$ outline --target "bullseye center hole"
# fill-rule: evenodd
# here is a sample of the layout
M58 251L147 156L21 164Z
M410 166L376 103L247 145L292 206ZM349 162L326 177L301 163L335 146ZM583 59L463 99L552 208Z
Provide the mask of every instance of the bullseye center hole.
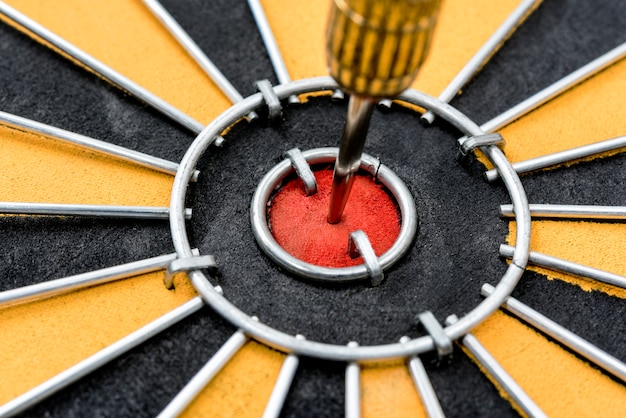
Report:
M269 227L276 242L291 255L305 262L319 266L336 268L353 266L364 263L361 257L351 258L348 252L348 242L350 233L360 229L366 233L377 256L381 255L391 248L400 233L401 223L400 213L396 202L383 185L376 182L370 174L358 173L340 223L330 225L327 221L333 172L331 168L314 169L318 189L317 193L306 197L303 181L297 177L285 182L270 200L267 216Z

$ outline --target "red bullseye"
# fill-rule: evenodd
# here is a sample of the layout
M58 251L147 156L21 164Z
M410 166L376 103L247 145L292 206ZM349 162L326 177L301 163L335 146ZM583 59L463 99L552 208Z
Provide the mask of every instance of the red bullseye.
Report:
M325 267L346 267L364 263L361 258L352 259L347 252L349 234L360 229L366 233L377 256L386 252L395 243L400 231L400 218L396 203L386 192L383 186L376 183L371 176L363 175L357 176L341 220L338 224L329 224L327 220L333 172L329 169L314 171L319 192L311 196L306 196L303 183L299 178L289 181L271 200L268 215L270 229L277 243L286 251L293 256L308 263Z

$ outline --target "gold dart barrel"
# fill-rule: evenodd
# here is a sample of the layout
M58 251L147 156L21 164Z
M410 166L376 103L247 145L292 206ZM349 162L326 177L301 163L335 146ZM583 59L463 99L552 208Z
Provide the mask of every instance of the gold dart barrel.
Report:
M351 95L347 117L335 166L328 219L329 223L339 223L351 189L354 176L358 170L373 107L379 99L394 97L409 87L415 78L427 54L441 0L333 0L327 31L327 57L330 73L340 86Z
M352 94L381 99L395 96L408 88L415 78L427 54L441 0L335 0L332 5L327 32L327 56L330 73L342 88Z

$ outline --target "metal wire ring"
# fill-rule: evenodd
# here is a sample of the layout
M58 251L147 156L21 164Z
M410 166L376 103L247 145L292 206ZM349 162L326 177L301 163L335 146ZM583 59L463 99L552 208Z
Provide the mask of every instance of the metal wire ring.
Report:
M430 336L423 336L407 342L370 346L360 346L352 347L299 339L254 320L231 303L216 290L201 271L193 271L188 273L193 285L206 303L235 326L259 341L283 352L323 359L346 362L403 358L434 350L436 345ZM493 293L455 323L446 327L444 331L450 339L455 340L463 336L493 313L501 305L514 289L526 267L530 250L530 211L526 195L520 180L501 150L493 145L479 148L498 170L511 199L514 208L517 232L515 252L512 260ZM170 208L170 224L174 246L179 257L190 257L192 253L186 230L184 213L187 188L199 159L218 135L238 120L264 104L263 96L259 92L237 103L220 115L198 135L187 151L180 164L173 184ZM397 99L429 110L450 123L468 137L486 133L469 118L448 104L415 90L406 90ZM301 80L277 86L273 88L279 100L305 93L336 90L338 86L329 76Z
M368 271L365 264L350 267L336 268L323 267L305 262L293 256L283 249L275 240L268 226L267 219L267 203L273 191L294 170L288 160L283 160L266 174L257 187L251 203L251 218L252 228L257 242L263 251L273 260L287 270L300 276L313 280L326 282L343 283L362 279L368 277ZM389 190L394 197L400 209L401 217L401 227L399 235L391 248L379 257L379 262L383 270L394 264L408 251L415 236L417 225L417 214L413 198L402 180L387 167L381 164L379 160L363 153L361 160L361 169L369 172ZM339 148L319 148L302 152L302 154L309 164L331 163L335 161Z

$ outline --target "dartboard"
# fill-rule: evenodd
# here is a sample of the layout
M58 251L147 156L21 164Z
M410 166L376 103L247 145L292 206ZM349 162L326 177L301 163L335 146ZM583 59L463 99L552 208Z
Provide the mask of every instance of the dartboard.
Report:
M352 267L332 268L324 278L293 267L271 235L281 219L270 218L279 194L295 183L306 200L298 168L314 166L317 179L333 162L349 102L328 73L324 41L330 0L144 1L12 0L0 3L0 141L1 241L0 293L0 416L329 416L622 416L626 399L625 253L626 121L626 6L619 0L443 0L428 57L411 89L374 109L361 168L395 206L400 226L413 226L393 258L381 253L366 258L367 242L350 241L360 248ZM291 219L297 238L319 233ZM378 216L380 199L368 199Z

